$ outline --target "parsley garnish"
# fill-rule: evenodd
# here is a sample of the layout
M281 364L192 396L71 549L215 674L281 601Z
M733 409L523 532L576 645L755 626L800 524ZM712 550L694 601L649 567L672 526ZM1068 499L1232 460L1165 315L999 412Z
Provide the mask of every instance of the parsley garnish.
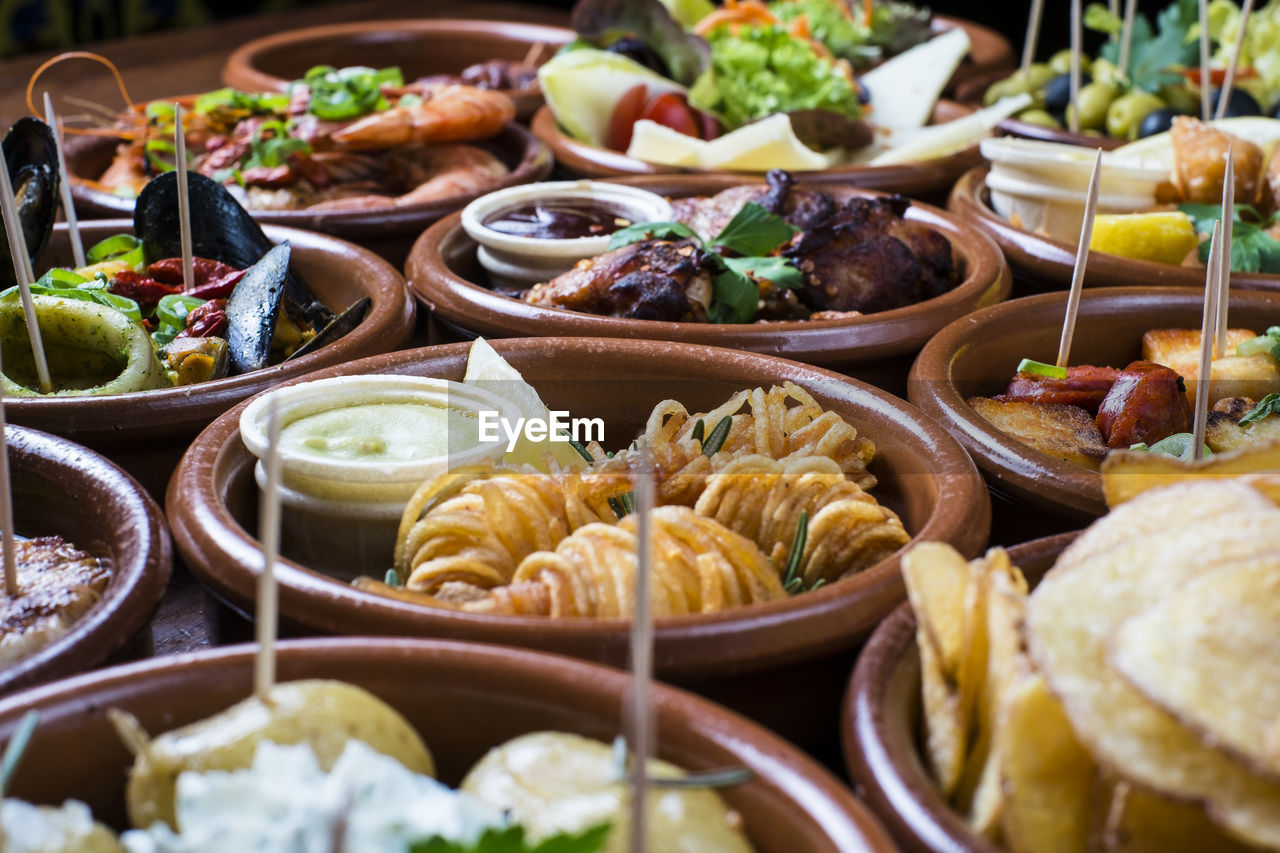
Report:
M680 222L662 222L638 223L616 231L612 236L608 247L610 251L638 242L649 240L664 240L697 239L696 233L689 227Z
M1276 222L1276 216L1262 217L1252 205L1236 204L1235 208L1231 252L1231 272L1280 274L1280 241L1275 240L1266 230ZM1191 218L1195 229L1200 234L1209 234L1220 217L1220 207L1215 204L1184 203L1178 207ZM1206 241L1200 244L1197 257L1203 263L1208 261L1210 243ZM1242 214L1247 214L1249 218L1242 218Z
M1158 35L1154 33L1148 20L1141 14L1135 15L1129 61L1128 76L1132 86L1156 94L1162 86L1182 82L1182 77L1169 69L1175 66L1198 66L1198 44L1188 40L1191 29L1198 21L1197 0L1176 0L1157 15ZM1091 27L1108 33L1117 32L1113 16L1107 15L1105 6L1096 12L1092 4L1086 12L1086 21ZM1114 38L1102 46L1099 55L1113 63L1119 63L1119 38Z
M778 215L771 213L758 203L748 201L724 227L718 236L711 241L711 246L722 247L742 256L763 256L775 251L798 231Z
M577 834L560 833L538 842L529 841L523 827L516 825L500 829L490 828L473 844L466 844L437 837L414 843L409 847L409 853L596 853L601 850L611 829L611 824L603 823Z
M1280 394L1272 393L1263 397L1256 407L1248 413L1237 424L1243 427L1262 420L1273 415L1280 415Z

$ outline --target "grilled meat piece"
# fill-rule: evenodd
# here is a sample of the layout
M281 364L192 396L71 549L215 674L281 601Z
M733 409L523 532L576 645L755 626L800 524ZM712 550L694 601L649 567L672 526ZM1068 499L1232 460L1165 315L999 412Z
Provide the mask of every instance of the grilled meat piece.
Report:
M1001 401L1021 401L1060 404L1078 406L1095 415L1114 382L1119 372L1116 368L1082 365L1067 368L1067 378L1060 379L1024 372L1017 373L1002 394L993 399Z
M668 321L705 322L712 292L711 275L706 268L703 251L691 241L648 240L632 244L580 262L576 267L546 283L536 285L524 295L524 300L531 304L623 318Z
M41 537L15 542L19 593L17 597L0 599L0 666L6 666L31 655L63 635L102 595L110 576L110 570L99 561L58 537Z
M1100 406L1096 421L1110 448L1126 448L1136 443L1154 443L1168 436L1189 431L1192 424L1192 408L1186 397L1183 378L1170 368L1147 361L1134 361L1118 374L1115 382Z
M766 176L767 187L758 185L744 185L730 188L710 197L692 197L672 200L673 219L687 225L708 241L717 236L746 203L755 202L770 212L781 216L790 224L803 231L828 220L836 211L837 205L828 193L795 189L793 175L782 170L772 170Z

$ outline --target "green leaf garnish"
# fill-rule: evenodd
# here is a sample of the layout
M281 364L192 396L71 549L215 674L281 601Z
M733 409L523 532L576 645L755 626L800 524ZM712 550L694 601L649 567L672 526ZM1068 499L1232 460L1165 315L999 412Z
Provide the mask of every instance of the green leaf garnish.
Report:
M392 67L379 70L358 66L336 69L331 66L316 66L309 70L301 82L310 89L309 112L323 120L344 120L387 109L391 105L382 94L383 86L399 87L404 85L403 76L398 68Z
M1055 379L1065 379L1068 375L1067 368L1040 362L1031 359L1023 358L1018 365L1017 372L1043 376Z
M689 227L679 222L665 221L661 222L638 223L619 230L612 234L608 248L611 251L631 244L648 240L663 240L698 239L696 233Z
M766 280L782 290L802 288L804 284L803 273L789 262L787 258L772 256L770 257L751 257L725 258L724 263L730 270L741 275L749 276L757 280Z
M1189 462L1194 460L1194 445L1192 433L1175 433L1149 446L1144 443L1135 444L1130 446L1130 450L1142 451L1167 455ZM1202 446L1202 458L1209 458L1212 454L1208 446Z
M804 582L799 572L801 559L807 542L808 514L807 510L802 510L798 521L795 535L790 549L782 583L785 590L792 595L804 591ZM815 583L814 589L819 585Z
M1268 233L1267 229L1275 223L1276 216L1264 217L1252 205L1238 204L1234 206L1231 254L1231 272L1280 274L1280 243ZM1193 226L1198 234L1211 234L1221 215L1220 205L1211 204L1184 203L1178 208L1192 219ZM1210 241L1204 241L1199 246L1197 256L1202 263L1207 263L1210 249Z
M1238 344L1236 352L1237 356L1244 357L1260 354L1268 354L1273 358L1280 362L1280 326L1269 327L1265 334Z
M726 267L724 271L715 275L713 279L713 295L708 314L713 323L722 324L744 324L752 321L758 309L760 301L759 284L748 275Z
M528 839L524 828L518 825L501 828L488 828L474 844L453 841L439 837L419 841L410 845L408 853L596 853L602 849L612 827L610 823L606 822L577 833L560 833L546 838L538 843Z
M1243 427L1262 420L1273 415L1280 415L1280 394L1272 393L1263 397L1256 406L1239 421L1238 425Z
M695 423L691 431L691 438L701 443L702 444L705 432L705 424L702 419L698 419Z
M718 422L702 445L702 452L704 456L710 457L719 452L727 438L732 426L732 416L725 416Z
M785 221L781 216L771 213L758 203L747 202L711 242L712 246L722 247L743 256L762 256L769 255L791 239L798 230Z
M1131 39L1128 74L1131 84L1136 88L1157 94L1162 86L1183 82L1179 74L1168 70L1176 66L1190 67L1198 65L1198 42L1189 38L1192 26L1198 22L1197 0L1175 0L1157 16L1158 35L1154 33L1148 20L1141 14L1135 16ZM1104 44L1098 53L1101 57L1118 64L1119 52L1119 40L1113 39Z

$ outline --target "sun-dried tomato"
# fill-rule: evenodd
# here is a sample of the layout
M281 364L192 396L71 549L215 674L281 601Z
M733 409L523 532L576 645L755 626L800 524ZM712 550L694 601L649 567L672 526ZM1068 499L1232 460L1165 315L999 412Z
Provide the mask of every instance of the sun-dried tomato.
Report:
M187 316L185 329L175 337L225 337L228 327L228 322L225 310L226 301L222 299L212 299L192 309Z
M126 297L135 301L144 315L151 314L162 297L171 294L181 292L181 288L164 284L149 276L129 270L125 270L116 274L108 288L111 293Z
M187 294L201 299L219 299L228 297L245 272L214 260L202 258L193 258L193 289ZM158 281L168 284L181 286L183 282L182 259L177 257L163 259L150 265L146 272Z

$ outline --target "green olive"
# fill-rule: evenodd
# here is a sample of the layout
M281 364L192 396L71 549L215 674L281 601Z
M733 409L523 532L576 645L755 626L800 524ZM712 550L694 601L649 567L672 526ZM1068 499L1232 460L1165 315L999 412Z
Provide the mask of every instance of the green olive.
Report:
M1091 74L1095 82L1119 86L1123 84L1124 76L1116 65L1110 61L1103 58L1099 58L1092 61Z
M1171 108L1181 113L1199 115L1201 106L1198 89L1182 83L1163 85L1159 91L1159 97Z
M1163 108L1166 104L1157 96L1141 90L1136 90L1116 98L1107 109L1106 130L1109 136L1116 138L1136 139L1143 119L1154 110Z
M1043 88L1058 73L1046 63L1034 63L1027 70L1027 77L1033 90L1038 90ZM1018 74L1022 74L1019 70Z
M1264 78L1259 76L1242 79L1237 78L1234 83L1235 87L1252 95L1262 109L1264 115L1269 114L1269 106L1272 102L1272 94Z
M1019 72L1015 72L1013 75L998 81L989 86L984 95L984 105L989 106L1004 98L1026 93L1033 91L1029 80L1023 77Z
M1027 109L1017 114L1016 118L1021 121L1040 126L1050 128L1060 128L1061 126L1057 119L1053 115L1042 109Z
M1063 49L1054 54L1048 63L1052 70L1057 74L1061 74L1070 73L1071 53L1070 49ZM1081 54L1081 73L1089 73L1091 70L1092 62L1087 55Z
M1106 123L1108 109L1113 100L1118 96L1120 91L1117 87L1095 82L1085 86L1080 89L1076 104L1067 106L1068 125L1073 111L1077 111L1079 116L1079 127L1083 130L1101 130Z

